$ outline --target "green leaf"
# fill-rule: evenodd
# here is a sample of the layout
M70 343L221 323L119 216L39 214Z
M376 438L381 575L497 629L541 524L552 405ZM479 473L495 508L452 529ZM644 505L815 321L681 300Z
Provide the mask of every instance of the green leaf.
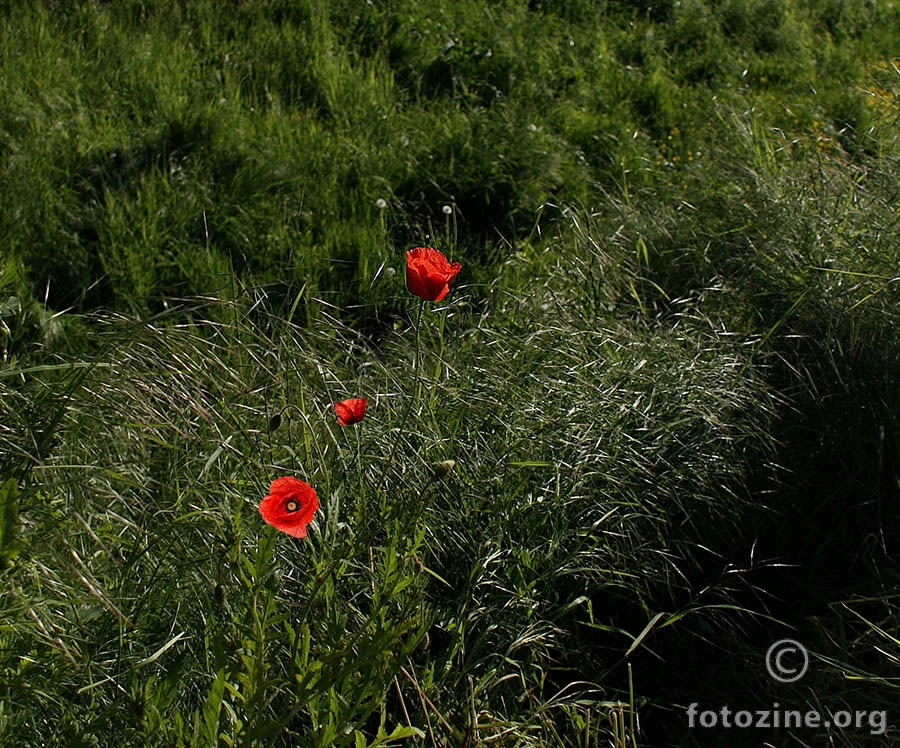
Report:
M392 748L398 745L396 741L408 739L419 739L424 738L425 733L417 727L397 725L389 736L384 729L380 729L373 742L366 744L364 736L357 730L355 734L356 740L356 744L355 748Z
M226 682L225 669L219 669L202 710L205 743L207 745L215 745L218 739L218 730L220 713Z
M18 492L16 480L10 478L0 488L0 569L7 568L11 565L24 545L23 541L18 537L20 521L18 507Z

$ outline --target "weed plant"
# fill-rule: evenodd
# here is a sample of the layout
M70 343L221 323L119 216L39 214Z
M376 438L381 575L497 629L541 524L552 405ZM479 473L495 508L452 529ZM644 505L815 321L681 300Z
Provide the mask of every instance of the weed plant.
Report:
M891 4L777 1L707 2L300 3L238 3L4 3L0 31L0 247L0 746L185 745L445 746L758 745L758 731L686 729L686 706L883 711L896 723L898 478L897 297L898 16ZM322 502L305 540L291 538L262 523L257 507L275 476L292 474L314 485ZM403 289L403 250L427 243L464 264L448 298L423 308ZM764 671L767 646L789 635L811 650L811 673L796 685L774 682ZM896 734L836 727L800 735L774 729L765 740L888 744ZM338 427L332 403L360 395L370 402L362 423Z
M691 330L596 329L579 300L592 280L578 263L544 280L537 308L556 322L519 331L522 318L505 311L525 300L497 287L498 311L474 317L464 312L465 297L434 314L423 334L422 397L404 424L412 391L409 329L376 350L334 322L303 330L268 314L264 295L232 306L232 323L184 326L104 321L98 333L109 342L110 357L87 372L55 372L71 385L64 412L54 425L53 454L38 457L39 436L24 423L6 436L4 452L33 458L22 501L28 562L5 577L5 735L34 735L55 744L105 740L208 744L217 734L239 746L299 736L322 745L355 744L398 726L436 742L482 741L504 735L537 744L595 741L609 729L609 711L629 698L620 672L616 689L606 683L649 615L666 608L662 627L693 611L714 621L727 592L712 585L696 600L682 569L693 540L734 500L746 455L764 443L765 392L741 375L740 348L702 322L686 321ZM255 509L267 476L287 470L315 484L324 502L307 542L288 542L260 522ZM357 442L332 422L330 403L358 391L373 400ZM458 461L451 475L437 481L427 467L446 458ZM20 397L41 386L26 374ZM723 542L741 529L719 527Z

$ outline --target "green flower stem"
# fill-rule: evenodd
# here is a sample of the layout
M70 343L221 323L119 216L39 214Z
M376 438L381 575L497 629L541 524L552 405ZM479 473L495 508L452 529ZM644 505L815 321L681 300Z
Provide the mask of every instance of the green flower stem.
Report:
M420 299L414 327L415 331L414 366L413 379L415 393L414 397L408 399L384 469L383 477L386 479L404 428L408 420L414 402L419 403L421 396L421 384L420 380L421 360L420 328L425 301Z
M415 326L415 352L414 367L415 397L415 402L418 403L421 397L421 383L420 379L421 361L420 338L421 321L425 302L419 301L417 316ZM405 423L408 416L408 408L401 423L401 429Z

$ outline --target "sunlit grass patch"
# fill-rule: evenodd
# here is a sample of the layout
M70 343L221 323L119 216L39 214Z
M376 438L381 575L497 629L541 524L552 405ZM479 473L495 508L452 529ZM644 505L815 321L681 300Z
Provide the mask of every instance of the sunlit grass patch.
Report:
M831 712L864 693L874 709L894 698L898 427L896 170L896 8L862 3L725 2L628 4L236 3L51 3L5 14L0 29L0 255L0 740L25 745L477 745L703 744L704 733L686 733L683 706L693 700L814 703ZM808 646L818 670L787 690L767 677L759 657L786 631ZM302 508L271 486L278 477L316 491L296 538L280 532L262 497L275 495L287 515ZM414 273L405 276L405 251L430 246ZM852 729L809 736L853 745ZM753 732L727 735L729 746L760 738Z

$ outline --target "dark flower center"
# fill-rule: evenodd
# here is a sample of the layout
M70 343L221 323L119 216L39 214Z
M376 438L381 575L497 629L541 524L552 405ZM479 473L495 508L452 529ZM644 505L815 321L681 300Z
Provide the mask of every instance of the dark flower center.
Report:
M290 513L298 511L300 507L298 501L291 499L285 505L285 511Z

